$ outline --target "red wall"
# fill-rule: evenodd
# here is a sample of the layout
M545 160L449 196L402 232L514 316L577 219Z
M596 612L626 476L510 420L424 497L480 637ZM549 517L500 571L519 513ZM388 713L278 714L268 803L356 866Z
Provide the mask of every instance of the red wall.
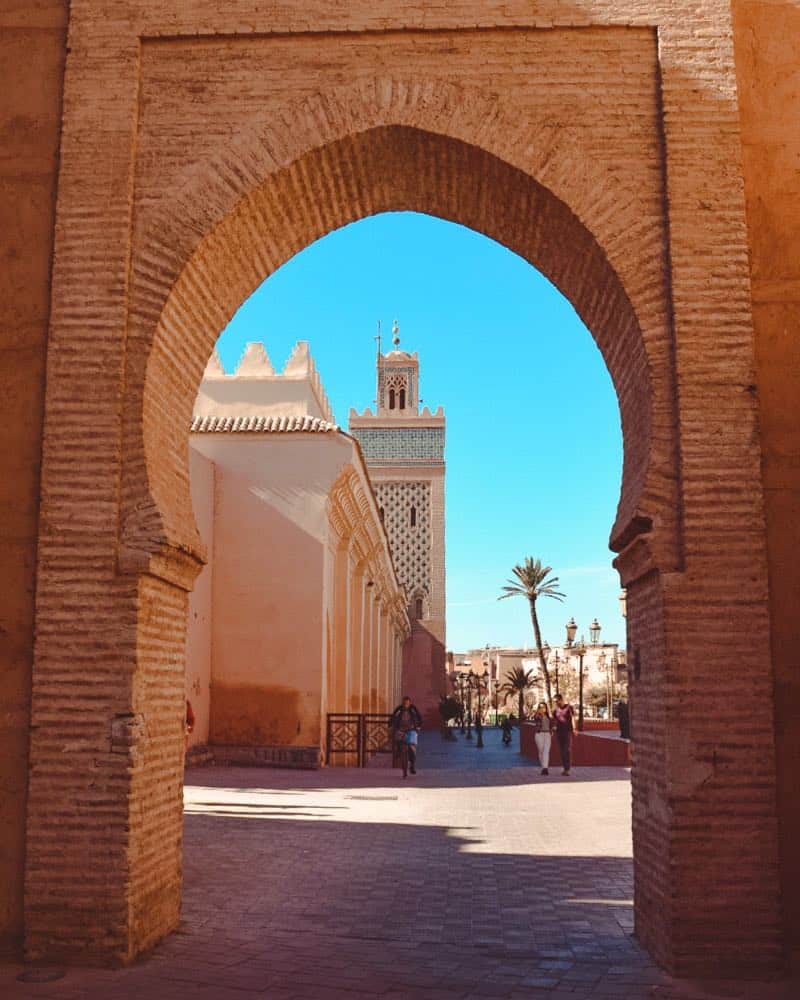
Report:
M573 736L572 751L572 766L617 766L630 767L630 743L621 739L576 732ZM534 737L534 727L530 724L523 724L520 731L520 752L533 760L538 760ZM557 741L553 737L550 758L550 764L555 767L561 767L561 757Z

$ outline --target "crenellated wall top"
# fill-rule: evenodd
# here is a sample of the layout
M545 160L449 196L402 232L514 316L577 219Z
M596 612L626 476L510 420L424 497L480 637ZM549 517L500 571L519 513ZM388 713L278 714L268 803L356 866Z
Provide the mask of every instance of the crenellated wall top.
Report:
M247 344L233 373L227 375L215 348L206 366L194 406L194 417L268 416L277 413L320 418L330 424L335 424L333 412L307 341L297 341L281 373L276 371L262 341L255 341Z

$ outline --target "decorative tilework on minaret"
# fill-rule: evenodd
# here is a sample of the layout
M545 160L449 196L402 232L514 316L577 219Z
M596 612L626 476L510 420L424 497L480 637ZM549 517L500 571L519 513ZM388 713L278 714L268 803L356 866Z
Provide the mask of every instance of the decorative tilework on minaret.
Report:
M444 475L445 416L441 407L433 414L428 407L420 408L419 355L400 350L399 327L394 321L392 350L382 355L379 346L376 363L376 412L368 408L361 415L351 409L348 426L352 435L359 441L383 516L398 576L405 589L414 630L409 645L403 686L429 714L435 710L439 696L445 692L444 661L445 637L445 560Z

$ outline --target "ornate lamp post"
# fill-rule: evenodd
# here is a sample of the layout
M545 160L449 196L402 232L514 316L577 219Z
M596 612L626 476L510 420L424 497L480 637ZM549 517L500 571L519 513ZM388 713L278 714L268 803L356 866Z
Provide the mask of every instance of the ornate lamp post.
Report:
M595 646L600 644L600 635L602 626L600 624L596 616L589 626L590 632L590 644ZM604 669L605 665L605 655L601 653L601 669ZM610 713L610 698L607 698L608 704Z
M583 732L584 710L583 700L584 690L584 685L583 662L586 651L586 647L582 637L577 645L573 645L577 631L577 626L573 617L566 625L567 645L571 652L579 657L579 704L578 731Z
M472 740L472 700L473 680L474 674L471 668L467 673L463 674L464 680L464 686L466 697L466 740Z
M484 678L486 675L484 667L484 673L475 673L475 683L477 691L477 698L478 704L476 722L476 731L477 739L476 748L484 748L482 730L483 730L482 703L482 693Z
M611 675L611 664L604 649L598 655L598 663L600 670L604 673L606 692L606 717L610 720L612 717L612 698Z
M465 735L466 731L466 717L465 682L467 676L466 672L462 671L458 673L459 693L459 698L461 706L461 725L460 730L462 735Z
M463 703L461 700L460 672L454 669L449 675L449 679L453 689L454 698L462 705L461 715L462 723L463 725Z
M546 640L542 643L541 652L541 658L543 671L543 675L548 665L551 649L549 644ZM552 705L549 706L552 710Z
M571 647L577 632L577 626L573 617L572 616L564 628L566 628L567 646Z
M578 731L583 733L584 725L584 669L583 665L586 647L582 636L578 643L572 648L579 659L579 701L578 724Z

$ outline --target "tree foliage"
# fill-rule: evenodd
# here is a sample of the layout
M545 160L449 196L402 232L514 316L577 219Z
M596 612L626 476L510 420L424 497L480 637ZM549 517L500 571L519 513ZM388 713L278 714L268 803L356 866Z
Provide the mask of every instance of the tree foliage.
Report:
M536 646L545 682L548 701L552 707L552 690L549 669L542 648L542 641L536 606L537 598L544 597L562 601L566 595L558 590L559 582L558 577L552 576L552 567L543 565L540 559L534 559L530 556L525 558L524 563L513 566L512 573L515 579L509 579L506 585L501 588L504 592L497 600L518 596L524 597L528 601Z
M498 690L509 695L516 695L518 699L518 717L521 722L524 718L524 708L525 694L535 683L535 672L531 670L526 670L520 666L512 668L507 672L505 680Z
M444 696L440 698L438 709L443 723L445 724L454 719L460 718L462 707L459 701L455 698L451 696Z

